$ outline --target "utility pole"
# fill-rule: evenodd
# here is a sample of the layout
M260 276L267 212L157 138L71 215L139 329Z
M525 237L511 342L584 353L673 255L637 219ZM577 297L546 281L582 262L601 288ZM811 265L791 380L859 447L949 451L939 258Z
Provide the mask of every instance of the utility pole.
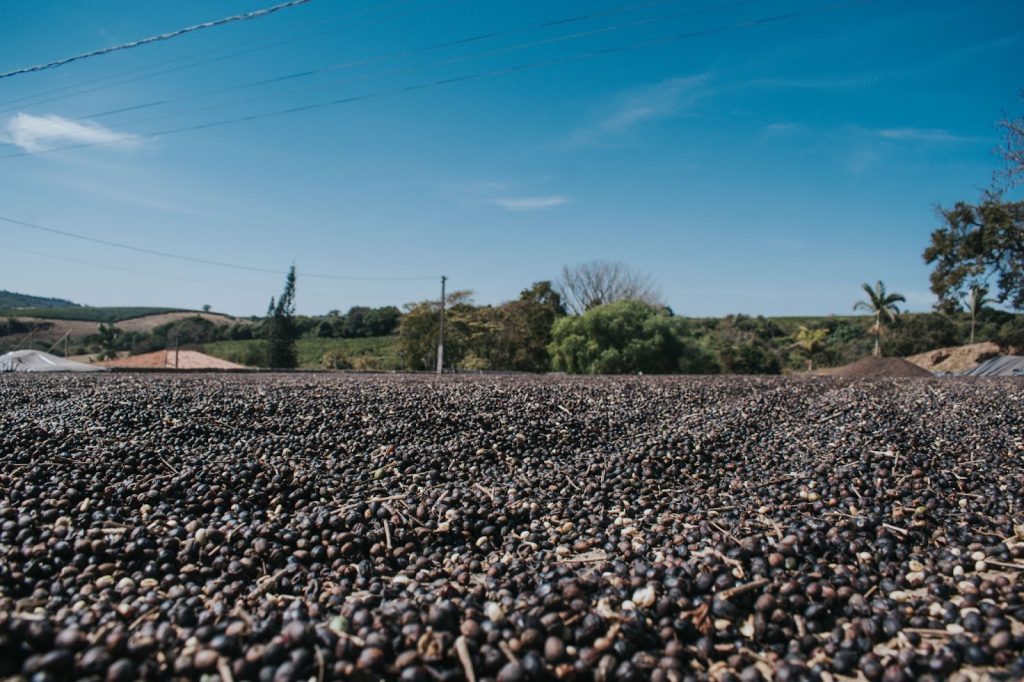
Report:
M440 323L439 332L439 340L437 356L437 374L443 374L444 349L445 307L445 292L446 276L442 276L441 281Z
M174 368L178 370L179 350L179 328L175 326L175 343L174 364Z

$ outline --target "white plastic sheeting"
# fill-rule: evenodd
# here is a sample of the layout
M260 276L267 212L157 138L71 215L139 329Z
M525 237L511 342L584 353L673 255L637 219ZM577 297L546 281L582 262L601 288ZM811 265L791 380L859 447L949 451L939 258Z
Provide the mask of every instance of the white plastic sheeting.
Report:
M1020 376L1024 377L1024 356L1003 355L994 357L980 364L965 374L968 376Z
M44 352L36 350L19 350L0 355L0 372L91 372L106 371L106 368L73 361Z

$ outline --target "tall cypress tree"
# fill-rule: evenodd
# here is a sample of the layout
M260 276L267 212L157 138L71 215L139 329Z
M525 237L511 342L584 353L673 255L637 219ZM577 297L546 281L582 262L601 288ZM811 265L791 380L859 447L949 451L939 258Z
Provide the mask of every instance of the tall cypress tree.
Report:
M288 273L283 291L276 302L272 297L266 321L267 357L268 367L282 369L291 369L297 367L297 355L296 342L298 335L294 319L294 302L296 277L294 264Z

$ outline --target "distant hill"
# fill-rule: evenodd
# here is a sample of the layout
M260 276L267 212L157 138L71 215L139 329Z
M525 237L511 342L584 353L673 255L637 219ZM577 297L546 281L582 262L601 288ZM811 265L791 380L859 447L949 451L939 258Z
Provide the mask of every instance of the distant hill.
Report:
M72 305L71 307L42 307L11 309L0 308L0 317L37 318L56 320L85 321L103 323L114 323L139 318L170 313L187 313L198 314L198 311L161 307L91 307Z
M41 297L0 290L0 310L15 308L70 308L81 307L80 305L67 300L55 298Z

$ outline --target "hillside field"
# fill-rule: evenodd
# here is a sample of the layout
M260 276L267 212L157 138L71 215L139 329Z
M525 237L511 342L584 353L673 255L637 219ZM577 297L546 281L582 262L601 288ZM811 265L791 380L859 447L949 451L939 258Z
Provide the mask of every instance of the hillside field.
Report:
M57 320L80 321L103 323L113 323L155 315L176 312L197 312L178 308L154 307L66 307L43 307L13 308L0 310L0 316L23 318L35 318Z
M393 336L363 338L302 338L297 341L299 369L325 369L322 361L325 354L333 350L348 359L354 368L361 369L397 370L402 367L397 352L397 337ZM232 362L257 366L262 364L262 340L230 340L203 344L202 351L208 354Z

